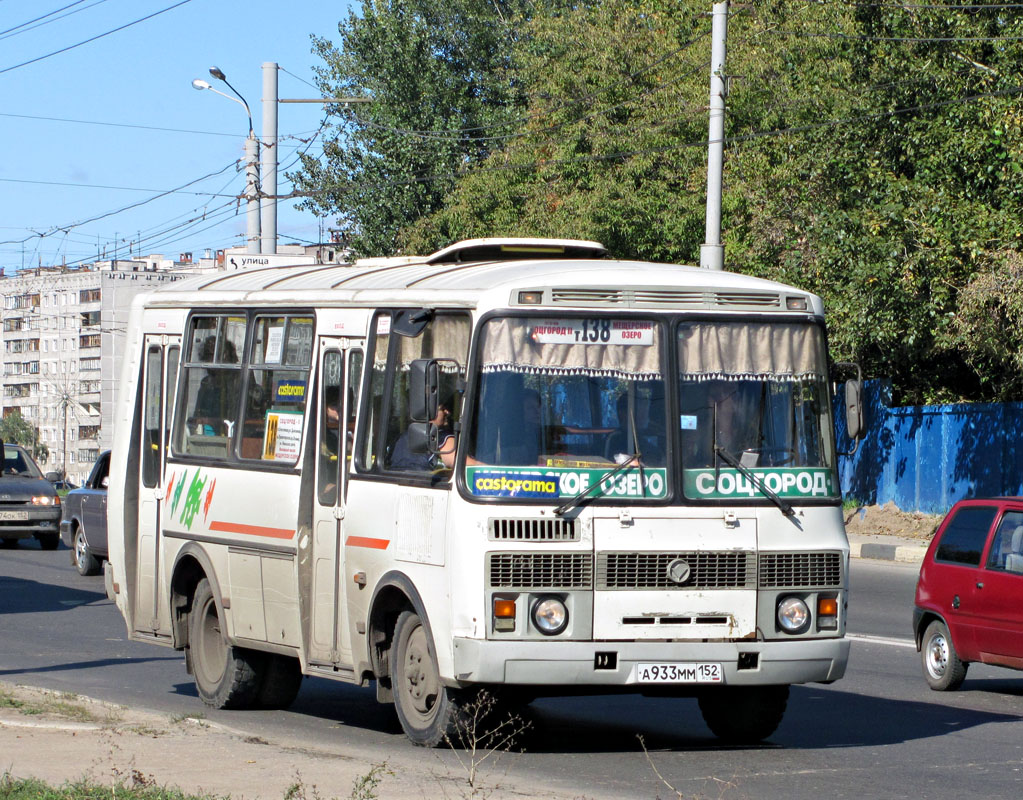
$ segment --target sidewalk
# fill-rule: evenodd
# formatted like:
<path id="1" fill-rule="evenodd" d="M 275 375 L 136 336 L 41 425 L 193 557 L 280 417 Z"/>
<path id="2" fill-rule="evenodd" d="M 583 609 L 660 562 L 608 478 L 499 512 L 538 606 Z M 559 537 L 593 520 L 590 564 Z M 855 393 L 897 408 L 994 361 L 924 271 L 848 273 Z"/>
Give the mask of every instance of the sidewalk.
<path id="1" fill-rule="evenodd" d="M 848 537 L 850 544 L 850 557 L 857 558 L 883 560 L 917 564 L 921 563 L 929 545 L 929 539 L 907 538 L 888 535 L 876 535 L 849 533 Z"/>

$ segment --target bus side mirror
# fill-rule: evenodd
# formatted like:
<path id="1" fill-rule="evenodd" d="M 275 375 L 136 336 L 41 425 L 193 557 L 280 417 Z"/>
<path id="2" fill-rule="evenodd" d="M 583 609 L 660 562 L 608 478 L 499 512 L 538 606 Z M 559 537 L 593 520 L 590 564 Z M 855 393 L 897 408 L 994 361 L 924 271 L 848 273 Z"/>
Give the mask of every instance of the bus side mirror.
<path id="1" fill-rule="evenodd" d="M 858 379 L 849 379 L 845 386 L 845 402 L 846 424 L 848 436 L 854 440 L 862 439 L 865 433 L 862 399 L 862 381 Z"/>
<path id="2" fill-rule="evenodd" d="M 409 378 L 409 410 L 410 418 L 415 422 L 425 423 L 434 419 L 437 415 L 439 399 L 439 373 L 437 361 L 433 359 L 416 359 L 411 362 Z"/>

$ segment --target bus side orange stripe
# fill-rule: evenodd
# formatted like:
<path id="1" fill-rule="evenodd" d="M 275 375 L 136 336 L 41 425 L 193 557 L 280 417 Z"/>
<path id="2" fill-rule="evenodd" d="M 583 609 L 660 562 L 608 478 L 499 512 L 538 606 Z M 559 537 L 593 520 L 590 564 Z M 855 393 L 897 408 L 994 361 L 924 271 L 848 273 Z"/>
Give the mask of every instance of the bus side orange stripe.
<path id="1" fill-rule="evenodd" d="M 291 539 L 296 531 L 292 530 L 220 521 L 213 520 L 210 524 L 210 530 L 232 533 L 239 533 L 265 537 L 284 539 Z"/>
<path id="2" fill-rule="evenodd" d="M 389 545 L 389 540 L 357 536 L 349 536 L 346 540 L 346 546 L 363 547 L 368 548 L 385 550 Z"/>

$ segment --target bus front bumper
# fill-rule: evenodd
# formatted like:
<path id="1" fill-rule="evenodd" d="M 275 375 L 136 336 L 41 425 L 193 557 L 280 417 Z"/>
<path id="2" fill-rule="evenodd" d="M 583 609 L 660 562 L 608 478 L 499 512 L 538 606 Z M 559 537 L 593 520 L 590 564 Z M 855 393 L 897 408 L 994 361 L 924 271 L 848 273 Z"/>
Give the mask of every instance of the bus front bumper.
<path id="1" fill-rule="evenodd" d="M 586 685 L 598 687 L 644 688 L 656 685 L 640 681 L 637 676 L 639 664 L 721 664 L 724 685 L 768 685 L 834 681 L 844 677 L 851 643 L 845 638 L 720 642 L 588 642 L 566 641 L 490 641 L 456 637 L 454 641 L 454 676 L 457 682 L 517 685 Z M 671 684 L 683 688 L 688 684 Z"/>

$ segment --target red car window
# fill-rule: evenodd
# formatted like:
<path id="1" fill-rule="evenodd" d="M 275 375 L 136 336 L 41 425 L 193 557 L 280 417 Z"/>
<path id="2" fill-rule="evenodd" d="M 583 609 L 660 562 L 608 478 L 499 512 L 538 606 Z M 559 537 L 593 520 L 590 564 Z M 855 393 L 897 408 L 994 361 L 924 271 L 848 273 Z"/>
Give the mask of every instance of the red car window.
<path id="1" fill-rule="evenodd" d="M 987 537 L 998 509 L 994 506 L 964 506 L 956 511 L 954 515 L 948 522 L 942 534 L 935 556 L 935 561 L 975 566 L 979 566 Z"/>

